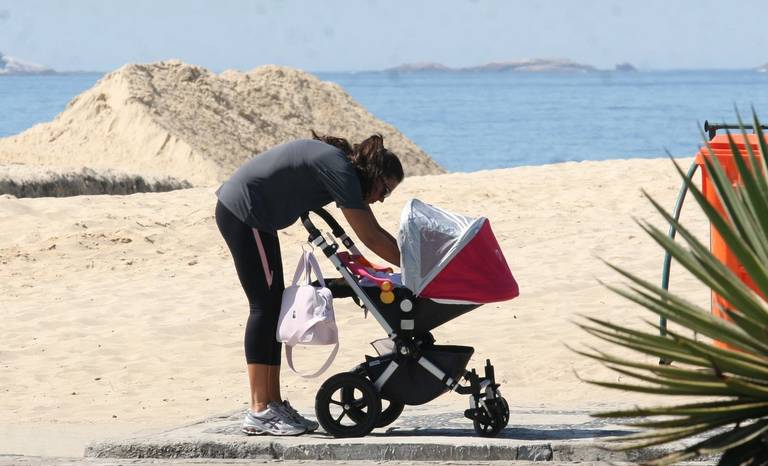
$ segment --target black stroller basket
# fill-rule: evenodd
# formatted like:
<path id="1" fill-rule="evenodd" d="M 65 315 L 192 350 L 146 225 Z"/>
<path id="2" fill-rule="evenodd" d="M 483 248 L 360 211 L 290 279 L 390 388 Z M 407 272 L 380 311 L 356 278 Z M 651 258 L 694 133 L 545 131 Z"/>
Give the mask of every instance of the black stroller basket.
<path id="1" fill-rule="evenodd" d="M 416 296 L 407 287 L 395 286 L 386 290 L 375 284 L 361 284 L 362 280 L 349 266 L 348 257 L 363 258 L 352 240 L 325 209 L 312 210 L 332 229 L 333 237 L 325 237 L 311 221 L 308 212 L 301 216 L 301 220 L 309 235 L 308 241 L 323 252 L 344 279 L 326 282 L 335 298 L 352 297 L 362 308 L 371 313 L 387 334 L 387 338 L 372 342 L 378 356 L 366 356 L 365 361 L 348 372 L 336 374 L 323 383 L 316 396 L 315 408 L 318 419 L 326 432 L 337 437 L 352 437 L 368 435 L 373 428 L 386 426 L 395 421 L 406 405 L 422 405 L 451 390 L 470 396 L 470 407 L 464 414 L 473 421 L 476 432 L 483 436 L 495 436 L 508 423 L 509 409 L 495 382 L 493 366 L 487 360 L 484 377 L 480 377 L 474 370 L 467 372 L 466 367 L 474 351 L 473 347 L 436 345 L 429 330 L 480 306 L 472 303 L 446 303 Z M 467 386 L 459 385 L 462 380 L 469 382 Z M 345 251 L 340 251 L 339 243 L 344 246 Z M 382 400 L 388 405 L 382 409 Z"/>

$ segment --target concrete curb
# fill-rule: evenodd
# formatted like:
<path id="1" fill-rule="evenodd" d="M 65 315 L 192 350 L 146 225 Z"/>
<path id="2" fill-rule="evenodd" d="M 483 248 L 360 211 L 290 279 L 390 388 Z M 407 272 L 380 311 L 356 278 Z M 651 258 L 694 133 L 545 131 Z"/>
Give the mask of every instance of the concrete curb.
<path id="1" fill-rule="evenodd" d="M 512 411 L 510 425 L 496 438 L 475 437 L 470 421 L 453 415 L 438 414 L 424 410 L 419 413 L 404 415 L 391 427 L 377 430 L 365 438 L 337 439 L 318 433 L 292 437 L 244 436 L 239 429 L 242 415 L 240 411 L 153 435 L 93 443 L 86 448 L 85 456 L 103 458 L 177 458 L 315 460 L 353 461 L 357 460 L 390 461 L 559 461 L 563 462 L 608 461 L 635 462 L 653 459 L 671 451 L 672 447 L 623 452 L 608 449 L 606 438 L 630 433 L 627 429 L 589 417 L 586 411 Z M 546 424 L 554 419 L 566 423 Z M 422 426 L 441 426 L 428 428 Z"/>
<path id="2" fill-rule="evenodd" d="M 284 445 L 279 442 L 215 442 L 182 442 L 170 443 L 130 442 L 120 445 L 106 443 L 94 444 L 86 449 L 85 456 L 101 458 L 165 458 L 256 459 L 347 461 L 361 460 L 388 461 L 560 461 L 572 462 L 595 461 L 617 461 L 634 462 L 655 459 L 669 450 L 647 449 L 640 452 L 618 452 L 607 450 L 599 444 L 576 446 L 561 444 L 532 444 L 475 446 L 463 445 L 449 445 L 437 443 L 399 443 L 397 438 L 392 438 L 392 443 L 386 444 L 352 443 L 333 443 Z"/>

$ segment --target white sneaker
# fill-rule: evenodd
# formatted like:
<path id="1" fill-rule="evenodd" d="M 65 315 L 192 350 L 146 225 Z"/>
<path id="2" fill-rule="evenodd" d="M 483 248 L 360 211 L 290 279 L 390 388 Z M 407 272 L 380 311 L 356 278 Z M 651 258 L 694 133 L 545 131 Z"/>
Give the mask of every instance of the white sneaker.
<path id="1" fill-rule="evenodd" d="M 271 403 L 266 410 L 255 413 L 249 410 L 246 414 L 241 429 L 246 435 L 260 435 L 265 434 L 281 436 L 286 436 L 299 435 L 305 433 L 307 429 L 303 425 L 299 425 L 290 419 L 287 414 L 282 409 L 278 408 L 276 403 Z"/>
<path id="2" fill-rule="evenodd" d="M 305 427 L 306 431 L 310 433 L 315 431 L 319 428 L 319 424 L 315 421 L 304 417 L 294 408 L 291 405 L 286 399 L 282 403 L 282 408 L 291 418 L 294 422 Z"/>

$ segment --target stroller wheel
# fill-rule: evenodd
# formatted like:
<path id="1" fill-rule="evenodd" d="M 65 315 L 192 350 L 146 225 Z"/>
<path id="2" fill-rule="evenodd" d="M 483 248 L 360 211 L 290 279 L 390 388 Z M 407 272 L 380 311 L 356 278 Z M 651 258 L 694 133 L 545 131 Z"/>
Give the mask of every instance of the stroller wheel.
<path id="1" fill-rule="evenodd" d="M 381 412 L 375 424 L 376 428 L 384 427 L 391 424 L 399 417 L 403 410 L 405 405 L 403 403 L 392 401 L 381 397 L 382 405 Z M 352 387 L 343 387 L 341 393 L 342 401 L 346 403 L 353 399 L 352 391 Z M 347 414 L 354 419 L 359 414 L 355 411 L 351 411 Z M 385 408 L 384 402 L 388 403 Z"/>
<path id="2" fill-rule="evenodd" d="M 508 424 L 509 418 L 509 406 L 505 398 L 501 397 L 498 399 L 500 406 L 500 411 L 502 415 L 502 424 L 501 429 L 505 428 Z"/>
<path id="3" fill-rule="evenodd" d="M 315 403 L 315 410 L 319 422 L 327 433 L 336 437 L 362 437 L 371 432 L 375 426 L 381 412 L 381 400 L 378 393 L 373 385 L 367 378 L 351 372 L 347 372 L 334 375 L 324 382 L 317 393 Z"/>
<path id="4" fill-rule="evenodd" d="M 403 410 L 405 405 L 402 403 L 389 400 L 384 400 L 388 402 L 388 406 L 382 409 L 382 411 L 374 427 L 384 427 L 393 423 L 399 417 Z"/>
<path id="5" fill-rule="evenodd" d="M 473 418 L 473 425 L 477 434 L 483 437 L 494 437 L 508 424 L 509 418 L 509 409 L 508 404 L 503 397 L 489 399 L 485 401 L 486 409 L 477 409 Z"/>

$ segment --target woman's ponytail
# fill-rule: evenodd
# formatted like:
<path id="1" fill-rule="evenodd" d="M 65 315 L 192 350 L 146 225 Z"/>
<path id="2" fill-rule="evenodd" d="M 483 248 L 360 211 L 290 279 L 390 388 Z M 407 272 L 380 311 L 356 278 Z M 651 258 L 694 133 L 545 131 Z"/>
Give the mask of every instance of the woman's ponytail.
<path id="1" fill-rule="evenodd" d="M 374 134 L 358 144 L 351 146 L 346 139 L 330 136 L 319 136 L 313 129 L 312 134 L 314 139 L 324 142 L 340 149 L 345 153 L 358 172 L 364 197 L 370 194 L 375 180 L 385 178 L 394 178 L 398 183 L 403 180 L 404 174 L 402 166 L 398 158 L 395 154 L 384 147 L 382 134 Z"/>
<path id="2" fill-rule="evenodd" d="M 312 129 L 311 132 L 313 139 L 321 141 L 332 146 L 336 147 L 341 150 L 349 157 L 352 151 L 352 147 L 349 142 L 345 139 L 337 137 L 325 135 L 319 135 Z"/>

